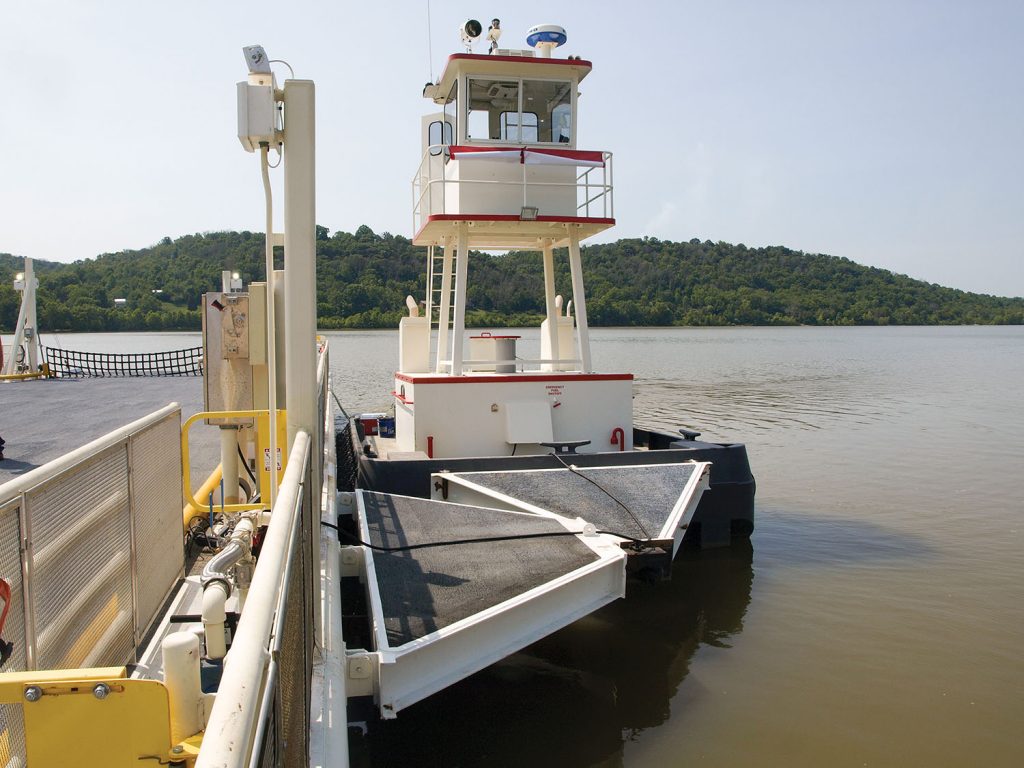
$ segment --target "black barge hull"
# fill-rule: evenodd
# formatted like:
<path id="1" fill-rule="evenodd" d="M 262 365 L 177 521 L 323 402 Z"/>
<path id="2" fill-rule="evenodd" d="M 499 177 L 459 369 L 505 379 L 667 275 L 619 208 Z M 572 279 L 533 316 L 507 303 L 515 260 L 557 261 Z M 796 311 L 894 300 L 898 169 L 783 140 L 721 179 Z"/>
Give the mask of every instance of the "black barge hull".
<path id="1" fill-rule="evenodd" d="M 755 482 L 751 472 L 745 446 L 739 443 L 725 444 L 683 439 L 677 434 L 634 428 L 634 445 L 642 450 L 577 454 L 572 457 L 573 464 L 584 467 L 686 462 L 690 460 L 711 462 L 710 487 L 703 495 L 686 535 L 686 541 L 703 547 L 726 546 L 735 541 L 748 540 L 753 530 Z M 367 454 L 365 439 L 359 419 L 337 424 L 336 438 L 339 461 L 339 490 L 356 487 L 373 491 L 430 498 L 430 474 L 441 471 L 463 472 L 562 468 L 562 464 L 552 455 L 538 455 L 398 460 L 382 459 Z"/>

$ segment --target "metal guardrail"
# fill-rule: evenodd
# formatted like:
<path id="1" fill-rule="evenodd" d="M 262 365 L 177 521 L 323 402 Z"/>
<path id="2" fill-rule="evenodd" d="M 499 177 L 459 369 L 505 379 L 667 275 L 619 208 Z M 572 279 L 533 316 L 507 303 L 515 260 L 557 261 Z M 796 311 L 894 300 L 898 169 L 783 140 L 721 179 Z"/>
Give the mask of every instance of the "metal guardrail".
<path id="1" fill-rule="evenodd" d="M 250 768 L 254 766 L 308 766 L 313 650 L 318 623 L 314 618 L 320 599 L 319 527 L 324 457 L 320 436 L 298 431 L 289 455 L 244 608 L 235 633 L 195 768 Z M 324 344 L 317 366 L 318 429 L 325 428 L 329 414 L 329 358 Z M 347 764 L 347 755 L 336 755 L 337 765 Z"/>
<path id="2" fill-rule="evenodd" d="M 11 587 L 12 599 L 3 636 L 15 646 L 1 672 L 121 665 L 135 661 L 142 642 L 172 588 L 183 574 L 184 555 L 180 524 L 181 500 L 177 474 L 166 469 L 178 465 L 180 408 L 175 402 L 0 486 L 0 575 Z M 0 705 L 0 746 L 11 751 L 0 763 L 24 754 L 20 708 Z"/>
<path id="3" fill-rule="evenodd" d="M 529 190 L 541 188 L 574 188 L 577 192 L 576 214 L 582 217 L 614 218 L 613 176 L 612 171 L 612 152 L 602 152 L 604 165 L 600 167 L 588 167 L 578 174 L 574 182 L 544 182 L 530 179 L 529 169 L 543 168 L 548 166 L 521 163 L 522 172 L 520 180 L 512 181 L 487 179 L 467 180 L 448 179 L 446 173 L 447 161 L 437 162 L 438 151 L 444 153 L 449 145 L 437 144 L 429 146 L 424 153 L 418 170 L 412 180 L 413 218 L 413 233 L 418 232 L 431 213 L 458 213 L 447 209 L 447 190 L 449 186 L 460 188 L 464 185 L 481 186 L 497 186 L 521 190 L 522 206 L 530 206 Z M 441 173 L 440 177 L 435 178 L 432 171 L 439 166 Z M 471 215 L 474 211 L 467 209 L 459 212 Z"/>
<path id="4" fill-rule="evenodd" d="M 283 694 L 283 683 L 296 684 L 294 676 L 285 681 L 282 674 L 282 665 L 294 669 L 297 665 L 285 653 L 304 652 L 311 643 L 287 644 L 288 627 L 301 634 L 304 629 L 292 626 L 303 602 L 301 573 L 302 517 L 309 511 L 304 509 L 304 481 L 309 468 L 311 439 L 308 433 L 300 431 L 296 436 L 263 543 L 244 610 L 238 624 L 197 763 L 197 768 L 259 765 L 302 764 L 305 760 L 305 748 L 286 739 L 286 735 L 300 735 L 293 722 L 304 699 L 308 713 L 308 677 L 300 675 L 298 685 L 304 680 L 305 691 L 292 692 L 287 703 Z M 308 720 L 302 718 L 301 731 L 308 734 Z"/>

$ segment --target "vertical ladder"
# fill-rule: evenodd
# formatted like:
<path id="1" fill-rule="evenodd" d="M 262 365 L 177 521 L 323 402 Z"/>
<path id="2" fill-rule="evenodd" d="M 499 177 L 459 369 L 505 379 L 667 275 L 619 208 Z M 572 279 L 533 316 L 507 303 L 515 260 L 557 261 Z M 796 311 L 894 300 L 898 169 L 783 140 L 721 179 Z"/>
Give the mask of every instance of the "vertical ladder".
<path id="1" fill-rule="evenodd" d="M 426 315 L 429 319 L 430 331 L 430 338 L 434 338 L 434 330 L 438 331 L 437 337 L 440 348 L 436 353 L 435 372 L 444 372 L 450 369 L 450 363 L 442 366 L 442 361 L 450 361 L 450 350 L 451 330 L 453 323 L 453 309 L 455 300 L 455 288 L 451 266 L 447 281 L 447 291 L 445 287 L 444 252 L 449 253 L 449 264 L 451 264 L 451 244 L 446 241 L 446 247 L 442 246 L 440 254 L 435 246 L 428 246 L 427 263 L 427 282 Z M 447 317 L 442 319 L 443 309 L 447 309 Z M 444 332 L 440 331 L 444 323 Z"/>

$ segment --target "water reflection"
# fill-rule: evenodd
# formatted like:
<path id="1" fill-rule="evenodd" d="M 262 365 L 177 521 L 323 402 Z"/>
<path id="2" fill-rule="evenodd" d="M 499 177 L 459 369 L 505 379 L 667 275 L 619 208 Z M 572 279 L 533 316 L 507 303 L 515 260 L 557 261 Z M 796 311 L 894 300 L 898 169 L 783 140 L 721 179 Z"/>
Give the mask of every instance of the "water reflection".
<path id="1" fill-rule="evenodd" d="M 637 382 L 634 409 L 637 421 L 664 428 L 676 428 L 678 421 L 690 421 L 698 428 L 725 434 L 731 432 L 748 436 L 753 431 L 771 431 L 783 427 L 802 430 L 815 430 L 840 425 L 846 426 L 870 424 L 886 419 L 904 404 L 903 398 L 876 382 L 867 382 L 865 376 L 849 371 L 835 371 L 774 376 L 763 373 L 738 380 L 721 379 L 709 389 L 707 382 L 653 378 Z"/>
<path id="2" fill-rule="evenodd" d="M 756 514 L 757 566 L 811 567 L 877 564 L 885 562 L 904 564 L 933 557 L 937 554 L 935 548 L 921 535 L 887 526 L 864 518 L 843 518 L 786 512 L 758 507 Z M 877 509 L 873 514 L 884 518 L 888 513 Z"/>
<path id="3" fill-rule="evenodd" d="M 687 674 L 693 654 L 703 643 L 726 649 L 732 636 L 741 631 L 753 584 L 752 550 L 749 543 L 727 550 L 682 552 L 674 566 L 672 581 L 658 584 L 631 583 L 628 600 L 621 600 L 401 713 L 396 721 L 378 724 L 355 750 L 355 765 L 536 766 L 620 765 L 623 743 L 645 729 L 666 723 L 670 715 L 670 703 Z"/>

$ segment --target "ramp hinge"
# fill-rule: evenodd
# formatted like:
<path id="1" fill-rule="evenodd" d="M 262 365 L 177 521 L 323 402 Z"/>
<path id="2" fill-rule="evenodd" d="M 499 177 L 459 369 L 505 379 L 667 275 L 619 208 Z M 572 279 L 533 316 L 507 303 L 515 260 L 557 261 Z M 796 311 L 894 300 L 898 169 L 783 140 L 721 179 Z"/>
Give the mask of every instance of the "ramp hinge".
<path id="1" fill-rule="evenodd" d="M 366 696 L 376 694 L 377 668 L 379 662 L 378 654 L 361 650 L 346 653 L 346 693 L 348 697 Z"/>

